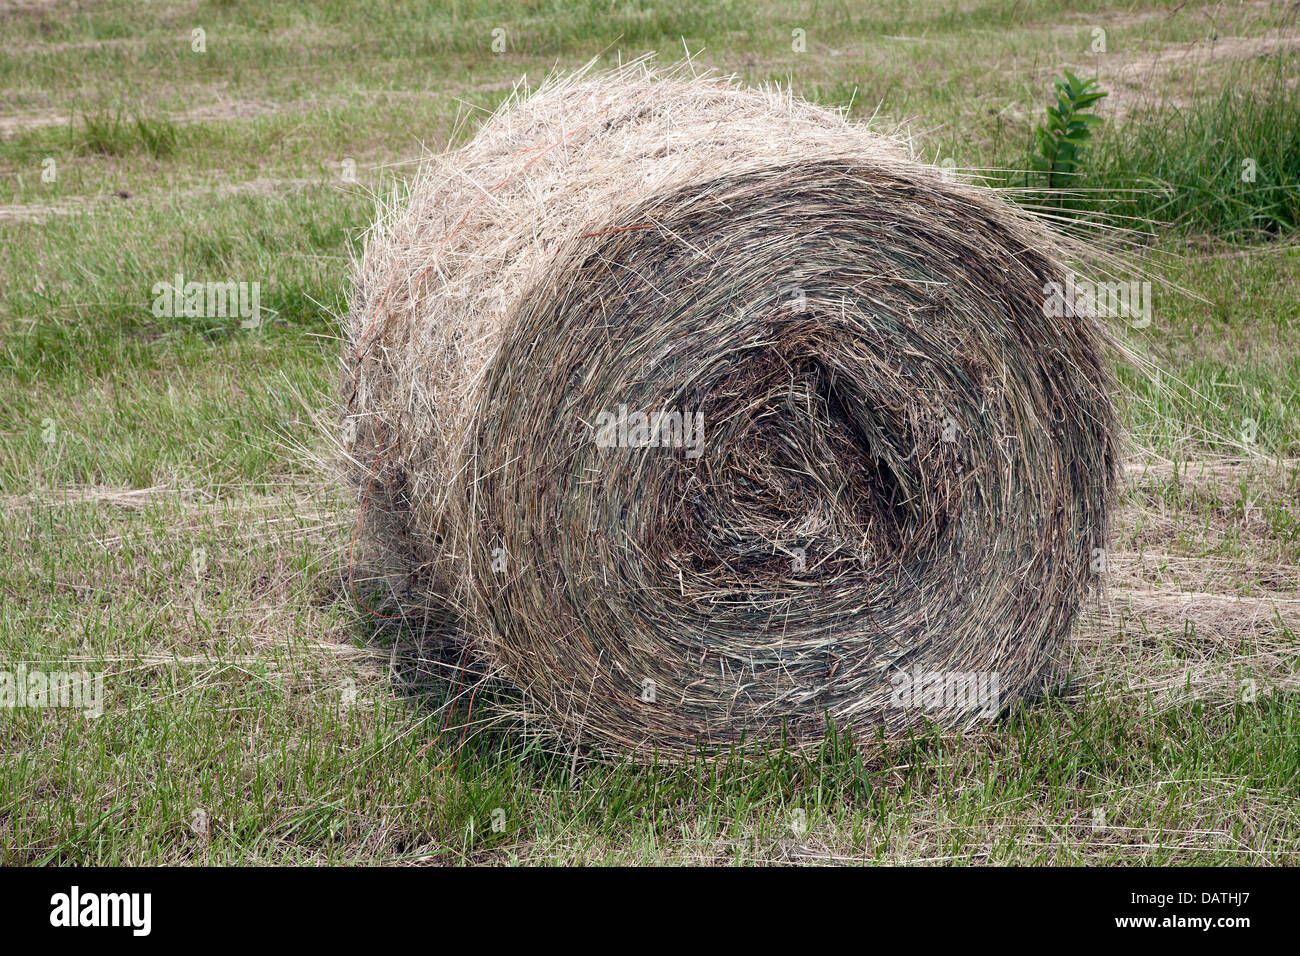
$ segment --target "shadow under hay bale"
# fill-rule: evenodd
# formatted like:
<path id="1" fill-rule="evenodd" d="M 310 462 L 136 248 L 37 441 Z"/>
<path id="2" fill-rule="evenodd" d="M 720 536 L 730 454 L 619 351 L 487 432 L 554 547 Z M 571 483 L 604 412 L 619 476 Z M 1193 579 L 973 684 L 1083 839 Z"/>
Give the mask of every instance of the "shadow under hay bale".
<path id="1" fill-rule="evenodd" d="M 1047 316 L 1043 296 L 1067 272 L 1052 236 L 991 193 L 915 162 L 894 143 L 783 93 L 738 89 L 713 79 L 656 78 L 637 63 L 612 74 L 555 81 L 498 112 L 466 147 L 438 158 L 380 217 L 357 268 L 342 386 L 347 473 L 365 508 L 361 534 L 422 586 L 448 596 L 464 619 L 474 660 L 520 691 L 528 726 L 604 751 L 683 752 L 781 733 L 798 746 L 820 742 L 828 720 L 859 733 L 901 735 L 923 720 L 964 728 L 1036 690 L 1093 580 L 1090 563 L 1104 541 L 1117 455 L 1105 332 L 1090 318 Z"/>

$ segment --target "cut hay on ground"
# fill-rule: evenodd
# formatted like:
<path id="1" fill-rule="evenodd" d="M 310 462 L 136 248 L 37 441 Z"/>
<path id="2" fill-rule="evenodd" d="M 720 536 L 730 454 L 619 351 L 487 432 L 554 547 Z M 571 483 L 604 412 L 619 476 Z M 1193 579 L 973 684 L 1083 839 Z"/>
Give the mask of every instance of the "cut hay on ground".
<path id="1" fill-rule="evenodd" d="M 1038 688 L 1092 581 L 1093 550 L 1102 548 L 1118 453 L 1103 333 L 1091 319 L 1046 317 L 1043 289 L 1066 273 L 1052 238 L 992 194 L 913 161 L 898 145 L 780 92 L 739 89 L 715 79 L 654 78 L 641 63 L 610 74 L 558 80 L 498 111 L 466 147 L 438 158 L 376 225 L 358 266 L 342 380 L 347 471 L 364 507 L 360 545 L 395 556 L 404 579 L 453 603 L 461 612 L 471 657 L 519 690 L 532 726 L 604 752 L 677 752 L 785 733 L 796 746 L 821 740 L 828 718 L 859 733 L 897 735 L 927 719 L 947 728 L 967 727 L 989 711 L 901 694 L 921 676 L 995 675 L 1000 709 Z M 674 430 L 675 448 L 638 441 L 636 412 L 703 414 L 703 438 Z"/>

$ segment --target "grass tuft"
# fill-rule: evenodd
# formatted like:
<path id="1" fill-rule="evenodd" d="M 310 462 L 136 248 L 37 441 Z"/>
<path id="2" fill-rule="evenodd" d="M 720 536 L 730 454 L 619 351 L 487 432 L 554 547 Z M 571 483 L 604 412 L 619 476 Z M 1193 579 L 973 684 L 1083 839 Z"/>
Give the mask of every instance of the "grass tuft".
<path id="1" fill-rule="evenodd" d="M 140 115 L 128 116 L 120 110 L 101 110 L 82 114 L 73 126 L 74 146 L 84 153 L 120 157 L 142 152 L 156 159 L 168 158 L 175 153 L 181 137 L 179 127 L 171 120 Z"/>
<path id="2" fill-rule="evenodd" d="M 1143 114 L 1120 126 L 1103 128 L 1091 158 L 1071 187 L 1087 197 L 1080 204 L 1108 215 L 1165 224 L 1182 234 L 1204 232 L 1240 241 L 1281 236 L 1300 224 L 1300 90 L 1279 80 L 1267 89 L 1242 89 L 1239 84 L 1228 84 L 1216 97 L 1193 106 Z"/>

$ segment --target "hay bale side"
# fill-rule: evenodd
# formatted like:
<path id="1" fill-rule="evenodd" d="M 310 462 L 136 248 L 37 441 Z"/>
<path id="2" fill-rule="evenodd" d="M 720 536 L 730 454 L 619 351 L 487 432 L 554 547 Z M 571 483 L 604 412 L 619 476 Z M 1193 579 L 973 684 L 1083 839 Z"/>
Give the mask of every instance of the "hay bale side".
<path id="1" fill-rule="evenodd" d="M 363 534 L 462 610 L 475 656 L 522 691 L 532 720 L 549 732 L 609 750 L 681 751 L 784 731 L 798 746 L 820 740 L 827 716 L 857 730 L 898 734 L 924 717 L 955 728 L 980 718 L 971 708 L 899 706 L 900 674 L 994 674 L 1002 707 L 1037 687 L 1090 585 L 1092 549 L 1102 547 L 1117 455 L 1105 333 L 1092 320 L 1044 315 L 1044 288 L 1066 275 L 1059 248 L 1047 232 L 982 188 L 949 181 L 892 142 L 785 94 L 652 75 L 640 63 L 617 73 L 558 81 L 498 112 L 466 147 L 438 158 L 376 224 L 358 266 L 342 382 L 348 475 L 367 507 Z M 643 446 L 636 412 L 703 414 L 703 448 Z M 609 448 L 602 412 L 632 420 Z"/>

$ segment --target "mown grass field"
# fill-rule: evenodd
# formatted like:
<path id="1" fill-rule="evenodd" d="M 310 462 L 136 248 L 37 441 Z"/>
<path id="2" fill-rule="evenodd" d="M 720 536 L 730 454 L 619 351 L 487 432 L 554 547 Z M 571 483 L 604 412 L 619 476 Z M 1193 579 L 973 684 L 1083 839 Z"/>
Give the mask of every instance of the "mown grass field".
<path id="1" fill-rule="evenodd" d="M 500 0 L 496 2 L 0 2 L 0 668 L 103 671 L 108 703 L 98 720 L 62 709 L 0 709 L 0 863 L 854 862 L 1296 864 L 1300 859 L 1300 247 L 1295 236 L 1300 168 L 1300 33 L 1297 3 L 940 2 Z M 1156 280 L 1153 324 L 1123 333 L 1163 371 L 1158 378 L 1122 370 L 1129 459 L 1104 592 L 1087 608 L 1059 689 L 962 740 L 922 737 L 900 747 L 835 737 L 815 756 L 770 751 L 681 767 L 615 766 L 548 752 L 498 727 L 465 732 L 466 688 L 436 629 L 374 621 L 346 589 L 342 562 L 357 506 L 313 461 L 323 444 L 312 417 L 334 389 L 350 259 L 379 195 L 495 106 L 521 77 L 654 51 L 755 82 L 772 81 L 890 129 L 903 123 L 920 155 L 1013 186 L 1055 74 L 1066 68 L 1101 79 L 1103 125 L 1079 184 L 1081 212 L 1134 228 L 1144 267 Z M 261 282 L 262 325 L 155 316 L 151 289 L 179 273 L 192 280 Z"/>

